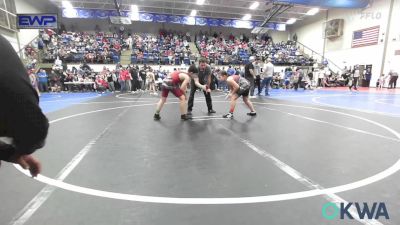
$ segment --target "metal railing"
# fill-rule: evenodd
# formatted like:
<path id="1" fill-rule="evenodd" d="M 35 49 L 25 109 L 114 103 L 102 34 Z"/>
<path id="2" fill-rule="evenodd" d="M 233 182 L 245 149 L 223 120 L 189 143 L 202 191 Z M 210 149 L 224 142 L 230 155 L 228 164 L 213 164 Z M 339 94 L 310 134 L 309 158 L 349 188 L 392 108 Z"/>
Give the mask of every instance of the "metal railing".
<path id="1" fill-rule="evenodd" d="M 333 72 L 339 74 L 342 72 L 343 68 L 337 65 L 337 64 L 323 56 L 323 54 L 317 52 L 300 42 L 297 41 L 296 43 L 299 50 L 304 54 L 315 59 L 320 63 L 322 64 L 325 60 L 326 62 L 327 60 L 329 69 Z"/>
<path id="2" fill-rule="evenodd" d="M 39 34 L 29 42 L 22 47 L 17 53 L 20 57 L 21 61 L 25 64 L 27 63 L 27 59 L 28 60 L 26 55 L 25 54 L 25 49 L 35 41 L 38 40 L 39 36 Z M 35 58 L 39 64 L 40 60 L 41 62 L 40 57 L 40 52 L 38 48 L 35 48 L 36 53 L 37 53 Z"/>

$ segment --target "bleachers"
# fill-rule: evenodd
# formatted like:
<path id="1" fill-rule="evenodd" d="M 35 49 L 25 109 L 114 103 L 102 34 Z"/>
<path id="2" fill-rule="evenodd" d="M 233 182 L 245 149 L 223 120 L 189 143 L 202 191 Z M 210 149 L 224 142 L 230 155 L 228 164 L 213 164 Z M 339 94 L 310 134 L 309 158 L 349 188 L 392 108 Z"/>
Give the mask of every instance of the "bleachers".
<path id="1" fill-rule="evenodd" d="M 265 60 L 267 58 L 271 58 L 273 63 L 277 65 L 309 65 L 313 64 L 313 59 L 310 58 L 301 54 L 298 50 L 295 43 L 289 42 L 273 43 L 273 40 L 268 36 L 251 38 L 241 37 L 236 37 L 230 36 L 229 40 L 224 38 L 223 34 L 217 35 L 215 33 L 213 37 L 208 37 L 204 36 L 197 38 L 199 39 L 196 43 L 199 50 L 202 56 L 208 58 L 213 63 L 220 65 L 233 65 L 248 64 L 250 55 L 257 55 L 259 59 Z"/>
<path id="2" fill-rule="evenodd" d="M 197 57 L 192 51 L 189 45 L 188 36 L 182 34 L 166 33 L 161 32 L 158 35 L 145 33 L 127 34 L 121 37 L 112 33 L 91 33 L 85 32 L 79 33 L 65 32 L 61 34 L 51 34 L 51 40 L 43 47 L 42 61 L 46 63 L 52 63 L 58 56 L 63 62 L 70 63 L 78 63 L 85 62 L 90 63 L 115 64 L 121 62 L 121 50 L 127 50 L 131 51 L 131 56 L 124 55 L 124 63 L 141 64 L 178 65 L 184 64 L 188 65 Z M 201 56 L 209 59 L 211 63 L 222 65 L 239 65 L 248 64 L 250 56 L 256 55 L 261 59 L 271 58 L 274 65 L 309 65 L 313 64 L 313 60 L 299 52 L 295 43 L 289 42 L 274 43 L 270 37 L 252 38 L 230 36 L 227 41 L 221 33 L 220 36 L 207 37 L 203 36 L 197 39 L 196 45 Z"/>
<path id="3" fill-rule="evenodd" d="M 153 34 L 133 34 L 133 40 L 131 62 L 134 64 L 140 63 L 143 64 L 153 64 L 168 65 L 170 64 L 179 65 L 183 63 L 189 65 L 190 63 L 190 57 L 193 53 L 191 51 L 189 47 L 189 43 L 186 36 L 177 34 L 171 34 L 161 33 L 157 36 Z"/>
<path id="4" fill-rule="evenodd" d="M 116 63 L 120 61 L 120 53 L 122 48 L 126 48 L 126 40 L 123 38 L 111 33 L 93 33 L 83 32 L 79 33 L 69 32 L 64 32 L 61 34 L 51 33 L 49 42 L 44 44 L 42 62 L 51 63 L 58 57 L 63 61 L 69 63 L 87 62 L 90 63 Z"/>

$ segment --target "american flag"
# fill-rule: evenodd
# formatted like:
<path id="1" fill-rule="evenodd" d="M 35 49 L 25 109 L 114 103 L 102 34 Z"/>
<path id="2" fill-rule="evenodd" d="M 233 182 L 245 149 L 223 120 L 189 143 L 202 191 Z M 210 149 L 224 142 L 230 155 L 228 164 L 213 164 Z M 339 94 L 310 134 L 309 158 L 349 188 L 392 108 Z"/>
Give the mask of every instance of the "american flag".
<path id="1" fill-rule="evenodd" d="M 378 44 L 380 26 L 374 26 L 376 27 L 367 28 L 362 30 L 354 31 L 353 34 L 352 44 L 352 48 L 362 47 L 365 46 L 374 45 Z"/>
<path id="2" fill-rule="evenodd" d="M 351 43 L 351 47 L 354 48 L 356 48 L 370 45 L 374 45 L 378 44 L 380 26 L 375 26 L 377 27 L 372 27 L 361 30 L 354 31 L 353 34 L 353 39 Z"/>

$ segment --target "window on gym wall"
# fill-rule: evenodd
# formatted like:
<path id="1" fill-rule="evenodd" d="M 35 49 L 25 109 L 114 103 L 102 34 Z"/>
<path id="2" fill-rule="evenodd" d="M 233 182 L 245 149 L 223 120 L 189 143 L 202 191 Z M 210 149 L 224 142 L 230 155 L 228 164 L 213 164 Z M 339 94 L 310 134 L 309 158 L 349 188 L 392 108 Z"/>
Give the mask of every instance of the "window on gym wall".
<path id="1" fill-rule="evenodd" d="M 17 31 L 16 28 L 16 12 L 15 1 L 13 0 L 0 0 L 0 27 L 1 27 L 15 31 Z"/>

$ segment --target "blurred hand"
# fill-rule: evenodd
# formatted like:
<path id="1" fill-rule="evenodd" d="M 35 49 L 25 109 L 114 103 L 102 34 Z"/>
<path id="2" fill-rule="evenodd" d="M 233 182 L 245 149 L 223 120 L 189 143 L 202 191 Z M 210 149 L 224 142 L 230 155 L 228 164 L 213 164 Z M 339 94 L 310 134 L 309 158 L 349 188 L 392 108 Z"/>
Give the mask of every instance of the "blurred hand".
<path id="1" fill-rule="evenodd" d="M 20 165 L 22 168 L 27 169 L 29 170 L 32 176 L 32 177 L 36 177 L 41 171 L 41 164 L 37 159 L 30 155 L 23 155 L 17 154 L 13 156 L 12 156 L 10 160 L 10 162 Z"/>

